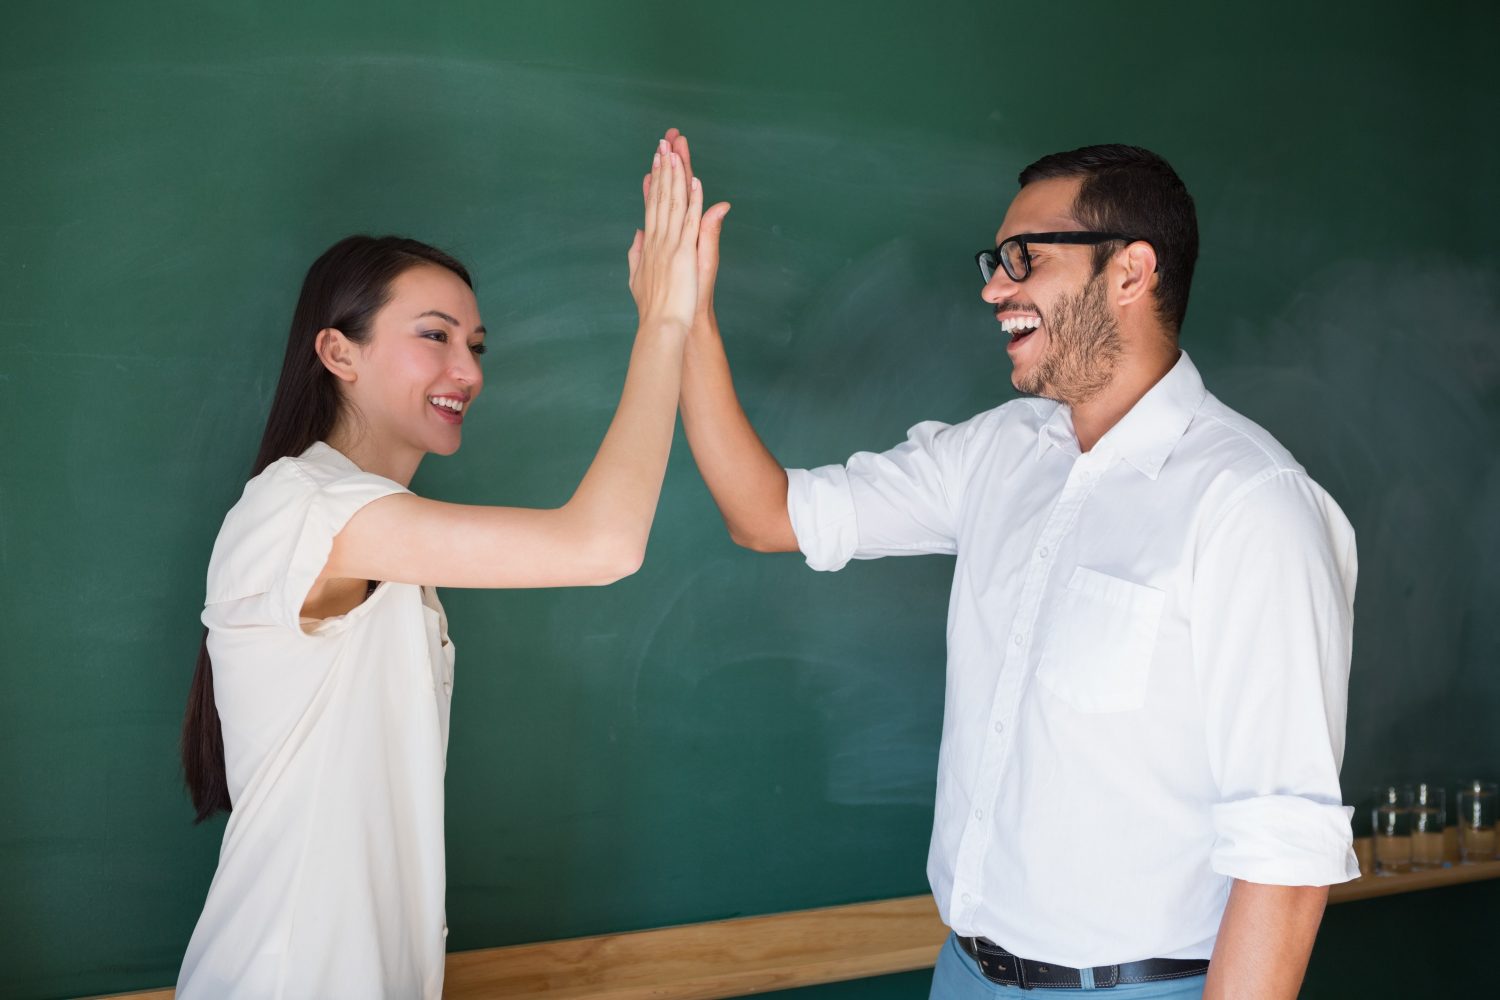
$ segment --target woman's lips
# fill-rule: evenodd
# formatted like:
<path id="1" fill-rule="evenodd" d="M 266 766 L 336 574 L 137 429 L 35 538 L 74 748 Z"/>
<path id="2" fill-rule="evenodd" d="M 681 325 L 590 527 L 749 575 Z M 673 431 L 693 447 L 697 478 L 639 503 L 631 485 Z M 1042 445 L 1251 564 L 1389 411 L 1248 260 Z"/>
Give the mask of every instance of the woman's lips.
<path id="1" fill-rule="evenodd" d="M 441 419 L 450 424 L 457 425 L 462 425 L 464 414 L 460 411 L 455 411 L 441 404 L 429 401 L 429 407 L 436 412 Z"/>

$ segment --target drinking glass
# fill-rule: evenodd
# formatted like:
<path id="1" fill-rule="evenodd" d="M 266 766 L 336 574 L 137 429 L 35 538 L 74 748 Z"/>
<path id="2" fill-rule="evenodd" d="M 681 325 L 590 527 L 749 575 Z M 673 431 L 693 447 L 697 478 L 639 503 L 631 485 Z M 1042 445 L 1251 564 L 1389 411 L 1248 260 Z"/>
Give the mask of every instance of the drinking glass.
<path id="1" fill-rule="evenodd" d="M 1459 790 L 1457 800 L 1458 810 L 1460 855 L 1463 863 L 1476 863 L 1493 859 L 1496 852 L 1496 825 L 1497 785 L 1493 783 L 1475 780 Z"/>
<path id="2" fill-rule="evenodd" d="M 1410 785 L 1387 785 L 1376 788 L 1375 804 L 1372 814 L 1375 865 L 1380 876 L 1410 872 L 1413 861 L 1412 823 L 1415 792 Z"/>
<path id="3" fill-rule="evenodd" d="M 1412 851 L 1411 862 L 1414 869 L 1441 868 L 1444 863 L 1444 832 L 1446 816 L 1446 797 L 1444 788 L 1433 782 L 1422 782 L 1413 786 L 1413 798 L 1411 831 Z"/>

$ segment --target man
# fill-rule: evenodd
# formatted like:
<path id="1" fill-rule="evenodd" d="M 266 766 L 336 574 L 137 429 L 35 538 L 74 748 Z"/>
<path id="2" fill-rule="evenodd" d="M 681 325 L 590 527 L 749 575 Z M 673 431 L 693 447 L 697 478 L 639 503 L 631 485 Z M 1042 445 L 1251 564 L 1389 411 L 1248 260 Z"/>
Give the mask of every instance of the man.
<path id="1" fill-rule="evenodd" d="M 755 434 L 737 401 L 711 303 L 722 205 L 707 212 L 700 252 L 703 306 L 687 347 L 681 409 L 693 454 L 736 543 L 758 551 L 801 551 L 815 570 L 838 570 L 850 559 L 940 552 L 957 554 L 949 620 L 947 693 L 928 872 L 940 914 L 954 932 L 938 957 L 933 997 L 1001 996 L 1022 988 L 1108 988 L 1134 996 L 1295 997 L 1331 885 L 1358 876 L 1337 776 L 1342 756 L 1356 564 L 1353 531 L 1335 503 L 1266 431 L 1213 398 L 1178 342 L 1198 247 L 1195 207 L 1185 187 L 1163 158 L 1140 148 L 1108 144 L 1047 156 L 1026 168 L 992 250 L 979 254 L 984 300 L 993 307 L 1022 397 L 955 426 L 920 422 L 897 448 L 814 470 L 783 470 Z"/>

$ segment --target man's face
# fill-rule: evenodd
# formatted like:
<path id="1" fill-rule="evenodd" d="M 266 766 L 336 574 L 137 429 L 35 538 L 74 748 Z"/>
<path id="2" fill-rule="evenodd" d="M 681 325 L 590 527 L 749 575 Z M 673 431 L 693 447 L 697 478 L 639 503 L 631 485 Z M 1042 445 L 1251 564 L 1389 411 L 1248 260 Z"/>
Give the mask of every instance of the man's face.
<path id="1" fill-rule="evenodd" d="M 1076 405 L 1092 399 L 1110 383 L 1123 351 L 1118 325 L 1109 307 L 1104 272 L 1093 274 L 1093 247 L 1085 245 L 1031 244 L 1031 273 L 1019 283 L 1000 268 L 984 287 L 981 296 L 992 305 L 1003 329 L 1020 321 L 1019 329 L 1007 332 L 1007 352 L 1013 364 L 1012 384 L 1020 391 Z M 1083 230 L 1070 213 L 1082 179 L 1072 178 L 1037 181 L 1023 187 L 1011 204 L 996 238 L 996 244 L 1020 234 Z M 1028 321 L 1040 321 L 1030 333 Z"/>

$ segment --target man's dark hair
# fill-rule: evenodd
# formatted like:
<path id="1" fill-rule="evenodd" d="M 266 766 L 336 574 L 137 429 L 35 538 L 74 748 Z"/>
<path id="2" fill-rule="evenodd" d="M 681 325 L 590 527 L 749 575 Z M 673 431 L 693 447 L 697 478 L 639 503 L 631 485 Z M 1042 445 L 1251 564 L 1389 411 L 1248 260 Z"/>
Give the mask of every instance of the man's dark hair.
<path id="1" fill-rule="evenodd" d="M 1155 293 L 1157 314 L 1176 335 L 1180 330 L 1187 309 L 1190 287 L 1198 252 L 1198 231 L 1194 201 L 1177 174 L 1164 158 L 1143 148 L 1120 144 L 1102 144 L 1047 155 L 1023 169 L 1017 178 L 1021 187 L 1045 179 L 1081 177 L 1083 181 L 1071 212 L 1076 220 L 1089 230 L 1130 234 L 1151 244 L 1158 258 L 1159 282 Z M 1112 243 L 1095 247 L 1094 266 L 1096 275 L 1120 247 Z"/>

